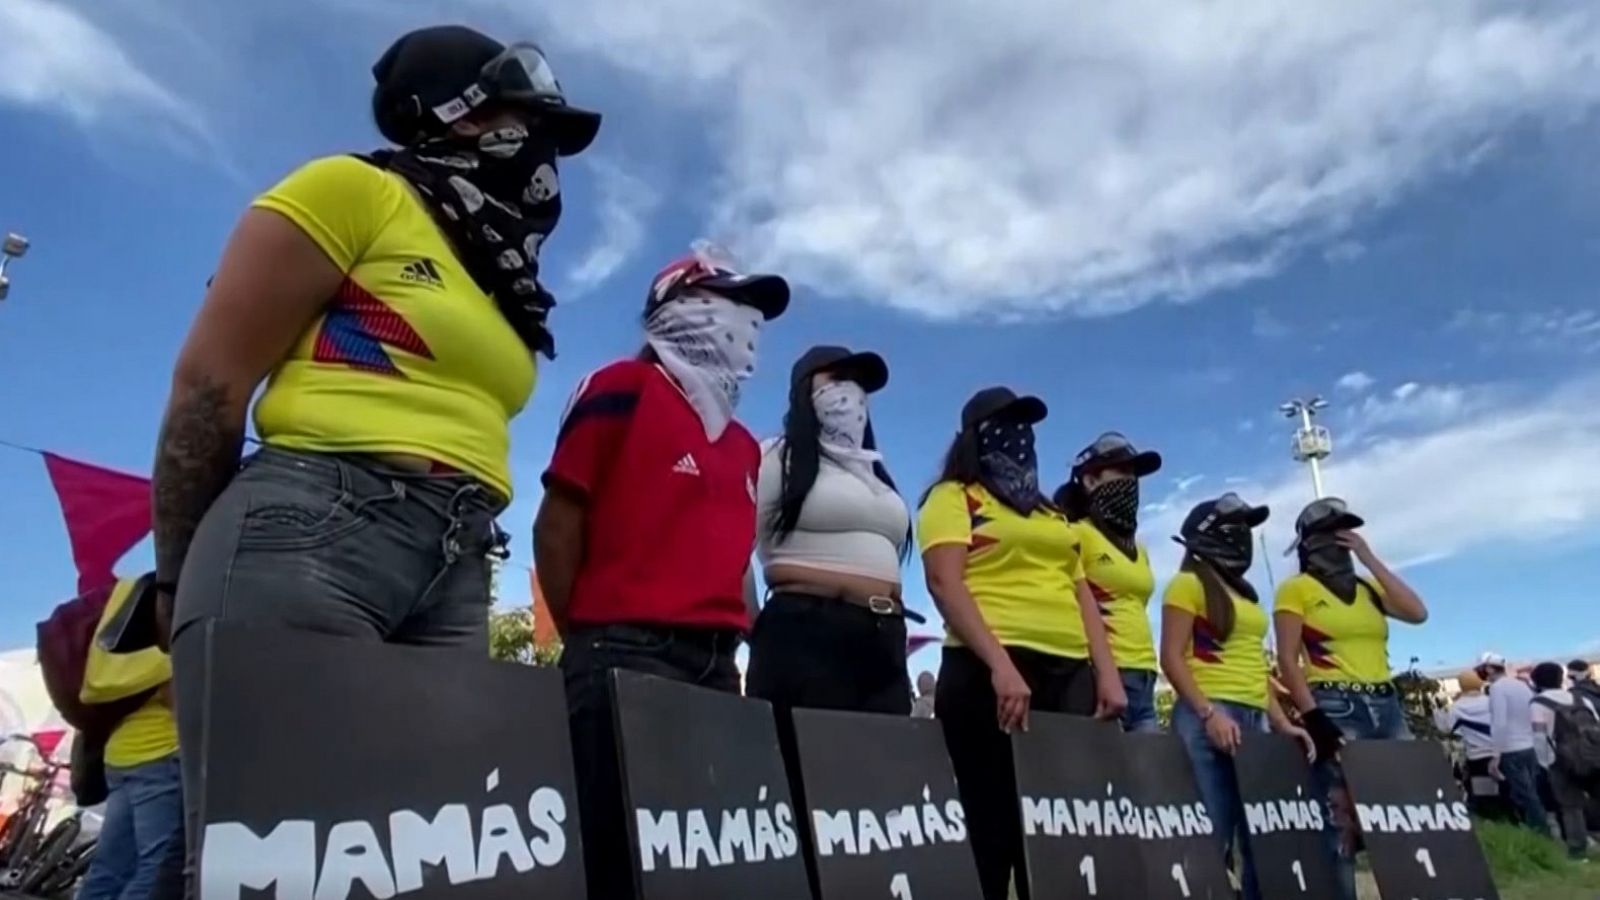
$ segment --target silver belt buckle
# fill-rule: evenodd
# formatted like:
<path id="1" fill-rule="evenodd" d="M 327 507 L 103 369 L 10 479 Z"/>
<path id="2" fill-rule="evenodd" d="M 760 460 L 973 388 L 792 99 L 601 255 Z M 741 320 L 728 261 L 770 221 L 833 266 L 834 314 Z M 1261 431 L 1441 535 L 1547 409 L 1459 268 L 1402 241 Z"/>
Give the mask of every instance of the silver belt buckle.
<path id="1" fill-rule="evenodd" d="M 877 615 L 886 616 L 895 615 L 897 604 L 893 598 L 877 595 L 867 597 L 867 605 L 870 611 Z"/>

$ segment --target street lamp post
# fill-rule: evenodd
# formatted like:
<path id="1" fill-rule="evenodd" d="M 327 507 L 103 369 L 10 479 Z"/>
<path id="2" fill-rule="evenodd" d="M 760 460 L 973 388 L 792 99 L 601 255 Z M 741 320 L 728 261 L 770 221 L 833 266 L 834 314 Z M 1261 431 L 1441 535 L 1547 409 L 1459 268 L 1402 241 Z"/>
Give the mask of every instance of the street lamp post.
<path id="1" fill-rule="evenodd" d="M 1332 441 L 1330 431 L 1325 427 L 1314 424 L 1314 417 L 1329 404 L 1319 395 L 1309 400 L 1293 399 L 1281 405 L 1280 410 L 1286 418 L 1299 420 L 1300 426 L 1295 432 L 1291 446 L 1294 458 L 1300 462 L 1308 463 L 1311 472 L 1315 497 L 1320 499 L 1325 496 L 1320 465 L 1321 461 L 1331 455 Z"/>
<path id="2" fill-rule="evenodd" d="M 27 251 L 30 245 L 28 239 L 16 233 L 7 233 L 0 243 L 0 302 L 8 296 L 10 283 L 6 271 L 8 264 L 13 260 L 22 257 Z"/>

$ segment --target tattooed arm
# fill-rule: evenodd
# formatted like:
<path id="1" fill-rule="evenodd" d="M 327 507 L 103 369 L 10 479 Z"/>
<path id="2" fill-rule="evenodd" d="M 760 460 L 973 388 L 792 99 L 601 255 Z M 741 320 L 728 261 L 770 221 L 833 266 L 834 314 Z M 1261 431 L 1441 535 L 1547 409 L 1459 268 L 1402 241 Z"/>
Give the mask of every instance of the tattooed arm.
<path id="1" fill-rule="evenodd" d="M 230 239 L 214 279 L 181 350 L 159 439 L 153 475 L 153 521 L 158 583 L 176 583 L 199 521 L 235 474 L 251 395 L 267 374 L 282 359 L 336 291 L 344 275 L 311 238 L 290 220 L 270 210 L 252 209 L 245 214 Z M 170 597 L 161 598 L 161 616 L 170 617 Z"/>

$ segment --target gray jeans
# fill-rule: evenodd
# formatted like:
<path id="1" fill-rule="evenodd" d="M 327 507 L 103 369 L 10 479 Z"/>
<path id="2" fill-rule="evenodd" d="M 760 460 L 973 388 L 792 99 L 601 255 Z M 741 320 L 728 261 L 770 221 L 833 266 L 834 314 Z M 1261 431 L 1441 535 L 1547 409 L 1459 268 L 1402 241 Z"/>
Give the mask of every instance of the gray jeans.
<path id="1" fill-rule="evenodd" d="M 494 520 L 506 500 L 468 476 L 417 475 L 387 469 L 367 458 L 287 451 L 268 447 L 250 457 L 201 522 L 185 560 L 173 614 L 174 692 L 182 755 L 191 866 L 198 849 L 198 781 L 202 766 L 203 628 L 193 627 L 208 620 L 246 622 L 366 641 L 440 647 L 487 657 L 491 567 L 488 555 L 505 541 Z"/>

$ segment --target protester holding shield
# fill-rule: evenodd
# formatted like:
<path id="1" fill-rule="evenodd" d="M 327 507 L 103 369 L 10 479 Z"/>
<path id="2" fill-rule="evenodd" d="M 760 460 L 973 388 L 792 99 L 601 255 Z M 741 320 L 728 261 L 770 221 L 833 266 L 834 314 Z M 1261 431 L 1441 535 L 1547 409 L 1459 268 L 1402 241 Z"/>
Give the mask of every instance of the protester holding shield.
<path id="1" fill-rule="evenodd" d="M 999 386 L 978 391 L 962 409 L 960 428 L 946 456 L 941 477 L 922 497 L 918 531 L 929 590 L 946 622 L 948 634 L 936 696 L 936 715 L 943 724 L 986 900 L 1005 900 L 1014 875 L 1021 897 L 1028 897 L 1009 732 L 1026 728 L 1030 709 L 1109 718 L 1119 716 L 1127 703 L 1098 609 L 1082 578 L 1082 569 L 1066 517 L 1039 492 L 1033 427 L 1048 413 L 1043 401 Z"/>
<path id="2" fill-rule="evenodd" d="M 646 347 L 637 357 L 613 363 L 585 377 L 569 403 L 543 483 L 546 489 L 534 526 L 535 568 L 552 617 L 564 640 L 563 659 L 591 897 L 630 897 L 629 847 L 610 689 L 612 669 L 634 670 L 727 692 L 741 689 L 734 653 L 750 623 L 754 594 L 748 566 L 756 538 L 756 490 L 761 448 L 735 416 L 743 382 L 755 372 L 758 339 L 764 323 L 781 315 L 789 301 L 789 285 L 777 275 L 740 275 L 707 247 L 664 268 L 650 286 L 643 313 Z"/>
<path id="3" fill-rule="evenodd" d="M 868 411 L 868 396 L 886 386 L 889 370 L 880 355 L 833 346 L 816 346 L 804 353 L 794 366 L 783 436 L 764 447 L 757 490 L 759 552 L 769 593 L 751 637 L 747 692 L 782 707 L 807 707 L 909 715 L 912 701 L 907 669 L 907 618 L 924 621 L 901 602 L 900 570 L 911 543 L 910 517 L 878 450 Z"/>
<path id="4" fill-rule="evenodd" d="M 502 540 L 493 519 L 510 502 L 509 423 L 533 393 L 538 356 L 554 354 L 546 315 L 554 301 L 539 283 L 539 250 L 561 215 L 557 159 L 584 151 L 597 134 L 600 116 L 568 105 L 542 53 L 530 43 L 507 46 L 465 27 L 449 26 L 412 31 L 394 44 L 374 66 L 373 118 L 393 149 L 313 160 L 256 200 L 235 229 L 178 358 L 154 467 L 154 535 L 160 615 L 171 620 L 175 692 L 190 815 L 194 814 L 201 768 L 200 705 L 205 697 L 199 622 L 226 619 L 376 641 L 443 647 L 486 656 L 491 554 Z M 240 466 L 247 410 L 259 390 L 253 417 L 263 448 Z"/>
<path id="5" fill-rule="evenodd" d="M 1290 549 L 1299 556 L 1300 572 L 1279 587 L 1273 612 L 1282 677 L 1306 727 L 1318 744 L 1317 782 L 1330 808 L 1328 835 L 1331 849 L 1337 850 L 1343 896 L 1354 900 L 1355 831 L 1336 754 L 1344 740 L 1404 739 L 1410 736 L 1399 694 L 1393 683 L 1388 653 L 1389 618 L 1416 625 L 1426 621 L 1427 609 L 1419 595 L 1375 555 L 1356 530 L 1366 524 L 1339 498 L 1316 499 L 1303 510 L 1296 521 L 1296 538 Z M 1370 578 L 1357 573 L 1356 560 L 1368 570 Z"/>
<path id="6" fill-rule="evenodd" d="M 1136 450 L 1124 435 L 1109 431 L 1076 455 L 1068 482 L 1056 491 L 1055 499 L 1069 519 L 1089 590 L 1099 608 L 1128 701 L 1121 720 L 1125 732 L 1154 732 L 1159 730 L 1154 694 L 1158 664 L 1156 650 L 1146 610 L 1156 584 L 1146 549 L 1135 539 L 1140 501 L 1139 480 L 1159 470 L 1163 461 L 1157 452 Z"/>
<path id="7" fill-rule="evenodd" d="M 1270 689 L 1266 644 L 1268 621 L 1256 591 L 1245 577 L 1253 561 L 1253 530 L 1267 520 L 1269 509 L 1248 505 L 1233 492 L 1197 505 L 1186 517 L 1177 540 L 1186 550 L 1179 572 L 1168 585 L 1164 594 L 1161 645 L 1162 668 L 1178 695 L 1171 726 L 1188 751 L 1203 800 L 1226 857 L 1231 857 L 1234 846 L 1240 848 L 1244 900 L 1260 900 L 1261 896 L 1249 843 L 1241 839 L 1245 815 L 1231 758 L 1247 734 L 1273 730 L 1300 739 L 1311 753 L 1311 737 L 1287 720 Z"/>

